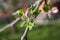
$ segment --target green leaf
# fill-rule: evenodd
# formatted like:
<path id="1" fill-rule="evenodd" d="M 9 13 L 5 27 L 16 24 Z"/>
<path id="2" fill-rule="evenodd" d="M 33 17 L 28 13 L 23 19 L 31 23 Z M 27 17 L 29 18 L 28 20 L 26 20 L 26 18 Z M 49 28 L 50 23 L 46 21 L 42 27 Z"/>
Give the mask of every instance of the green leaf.
<path id="1" fill-rule="evenodd" d="M 34 11 L 35 7 L 36 6 L 33 6 L 28 9 L 33 13 L 35 10 Z"/>
<path id="2" fill-rule="evenodd" d="M 34 22 L 29 22 L 28 26 L 29 28 L 30 31 L 34 26 Z"/>
<path id="3" fill-rule="evenodd" d="M 20 9 L 18 14 L 20 17 L 25 14 L 25 11 L 21 9 Z"/>
<path id="4" fill-rule="evenodd" d="M 52 7 L 52 5 L 50 4 L 46 4 L 43 9 L 44 9 L 45 12 L 48 12 Z"/>
<path id="5" fill-rule="evenodd" d="M 34 16 L 32 15 L 36 16 L 42 11 L 40 10 L 34 10 L 35 8 L 35 6 L 33 6 L 30 8 L 29 9 L 31 13 L 30 17 L 31 16 Z"/>
<path id="6" fill-rule="evenodd" d="M 15 18 L 20 17 L 25 14 L 25 11 L 21 9 L 19 11 L 18 9 L 15 13 L 15 15 L 16 13 Z"/>
<path id="7" fill-rule="evenodd" d="M 32 28 L 32 26 L 28 26 L 29 28 L 30 31 Z"/>
<path id="8" fill-rule="evenodd" d="M 32 14 L 36 16 L 42 11 L 40 10 L 36 10 L 36 11 Z"/>
<path id="9" fill-rule="evenodd" d="M 24 21 L 20 23 L 20 27 L 24 27 L 26 23 L 26 21 Z"/>

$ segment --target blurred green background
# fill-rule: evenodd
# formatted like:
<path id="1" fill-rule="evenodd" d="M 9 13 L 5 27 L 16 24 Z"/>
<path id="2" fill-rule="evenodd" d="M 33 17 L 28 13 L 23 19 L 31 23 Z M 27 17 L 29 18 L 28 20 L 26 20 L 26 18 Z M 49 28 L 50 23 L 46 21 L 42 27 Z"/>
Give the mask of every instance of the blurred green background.
<path id="1" fill-rule="evenodd" d="M 31 30 L 28 32 L 28 40 L 60 40 L 60 21 L 51 21 L 48 25 L 40 26 L 36 26 Z M 22 27 L 22 28 L 18 26 L 17 27 L 17 32 L 18 33 L 14 34 L 11 28 L 7 28 L 7 29 L 0 33 L 0 40 L 20 40 L 21 37 L 25 29 L 25 27 Z M 3 28 L 7 23 L 4 24 L 4 25 L 0 23 L 0 28 Z"/>

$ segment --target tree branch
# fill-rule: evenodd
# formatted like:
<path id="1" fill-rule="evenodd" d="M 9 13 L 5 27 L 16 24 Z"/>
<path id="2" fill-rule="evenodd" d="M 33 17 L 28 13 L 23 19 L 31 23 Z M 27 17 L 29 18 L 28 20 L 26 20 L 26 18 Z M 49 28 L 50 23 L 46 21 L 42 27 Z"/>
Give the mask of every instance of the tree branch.
<path id="1" fill-rule="evenodd" d="M 11 23 L 7 25 L 1 29 L 0 28 L 0 32 L 1 32 L 8 28 L 12 26 L 21 19 L 19 18 L 18 18 Z"/>
<path id="2" fill-rule="evenodd" d="M 33 6 L 37 6 L 35 8 L 36 11 L 43 0 L 38 0 L 33 4 Z"/>
<path id="3" fill-rule="evenodd" d="M 27 36 L 29 28 L 28 25 L 25 30 L 23 35 L 21 36 L 21 40 L 25 40 L 23 39 Z"/>

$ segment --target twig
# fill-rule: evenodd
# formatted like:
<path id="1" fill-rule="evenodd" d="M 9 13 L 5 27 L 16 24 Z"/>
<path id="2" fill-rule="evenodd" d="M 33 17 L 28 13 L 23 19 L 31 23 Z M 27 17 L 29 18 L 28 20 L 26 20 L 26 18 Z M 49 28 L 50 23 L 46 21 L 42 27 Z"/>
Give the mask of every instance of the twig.
<path id="1" fill-rule="evenodd" d="M 37 0 L 36 3 L 33 4 L 33 6 L 37 6 L 35 8 L 36 11 L 43 0 Z"/>
<path id="2" fill-rule="evenodd" d="M 23 35 L 21 36 L 21 40 L 25 40 L 24 39 L 27 35 L 29 29 L 28 25 L 25 30 Z"/>
<path id="3" fill-rule="evenodd" d="M 1 32 L 8 28 L 12 26 L 21 19 L 19 18 L 18 18 L 11 23 L 7 25 L 1 29 L 0 28 L 0 32 Z"/>

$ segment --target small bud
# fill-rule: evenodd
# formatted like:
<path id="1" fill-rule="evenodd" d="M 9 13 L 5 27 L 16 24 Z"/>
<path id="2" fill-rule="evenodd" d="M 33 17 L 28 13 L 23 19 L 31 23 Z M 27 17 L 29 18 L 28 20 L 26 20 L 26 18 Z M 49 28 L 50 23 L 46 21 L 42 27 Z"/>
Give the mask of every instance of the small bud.
<path id="1" fill-rule="evenodd" d="M 56 13 L 55 14 L 59 12 L 57 11 L 59 11 L 57 7 L 53 7 L 52 9 L 52 13 Z"/>

